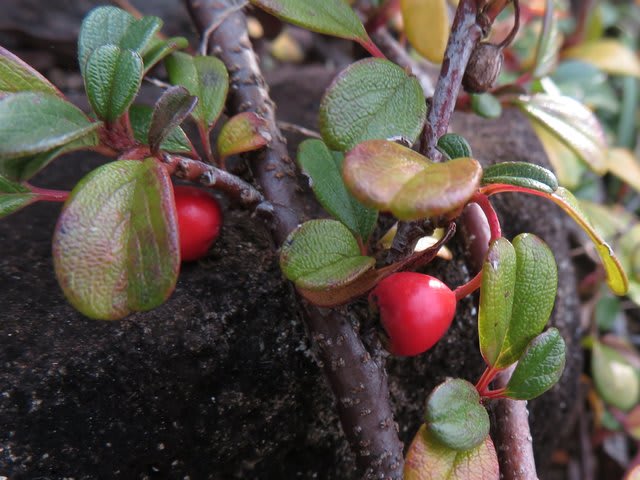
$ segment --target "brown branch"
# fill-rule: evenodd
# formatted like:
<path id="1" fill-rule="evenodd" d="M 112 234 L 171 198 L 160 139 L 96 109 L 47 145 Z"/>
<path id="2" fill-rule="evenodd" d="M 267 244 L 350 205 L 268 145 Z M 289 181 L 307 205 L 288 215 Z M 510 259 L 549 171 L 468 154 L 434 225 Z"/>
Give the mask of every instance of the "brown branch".
<path id="1" fill-rule="evenodd" d="M 403 466 L 402 447 L 393 418 L 386 374 L 383 367 L 371 358 L 350 319 L 336 310 L 327 310 L 304 304 L 306 312 L 305 321 L 330 386 L 338 402 L 338 412 L 343 429 L 356 456 L 357 463 L 365 479 L 401 479 Z M 211 34 L 208 49 L 225 63 L 230 73 L 231 84 L 229 106 L 234 112 L 253 111 L 265 118 L 273 141 L 263 152 L 252 156 L 252 170 L 267 199 L 273 206 L 273 237 L 279 245 L 283 242 L 292 229 L 304 220 L 303 202 L 299 194 L 294 165 L 288 156 L 285 141 L 276 124 L 273 104 L 246 31 L 246 16 L 241 10 L 228 15 Z M 196 27 L 202 32 L 230 7 L 233 0 L 185 0 Z"/>
<path id="2" fill-rule="evenodd" d="M 422 137 L 422 153 L 434 161 L 439 161 L 442 155 L 436 148 L 438 139 L 447 132 L 450 120 L 455 107 L 463 76 L 472 51 L 482 37 L 482 29 L 478 22 L 478 13 L 476 0 L 460 0 L 455 16 L 440 73 L 435 89 Z"/>
<path id="3" fill-rule="evenodd" d="M 245 207 L 254 208 L 265 201 L 261 193 L 248 183 L 238 177 L 223 170 L 201 161 L 173 154 L 163 153 L 162 160 L 169 174 L 176 176 L 178 178 L 197 182 L 205 187 L 212 188 L 222 191 Z"/>
<path id="4" fill-rule="evenodd" d="M 494 410 L 496 418 L 495 440 L 500 466 L 501 480 L 537 480 L 536 466 L 534 461 L 532 439 L 528 421 L 527 402 L 521 400 L 501 399 L 495 402 Z M 506 386 L 515 368 L 515 364 L 498 375 L 494 383 L 494 388 L 501 388 Z"/>

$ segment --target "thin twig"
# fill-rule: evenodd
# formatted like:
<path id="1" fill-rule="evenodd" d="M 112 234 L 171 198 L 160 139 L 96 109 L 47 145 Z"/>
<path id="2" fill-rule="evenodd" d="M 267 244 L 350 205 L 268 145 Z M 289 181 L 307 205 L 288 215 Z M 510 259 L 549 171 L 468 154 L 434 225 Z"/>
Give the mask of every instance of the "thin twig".
<path id="1" fill-rule="evenodd" d="M 214 166 L 201 161 L 173 154 L 163 153 L 162 160 L 169 173 L 179 178 L 196 182 L 206 187 L 216 189 L 224 192 L 244 206 L 250 208 L 254 208 L 265 201 L 263 195 L 251 185 L 238 177 Z"/>
<path id="2" fill-rule="evenodd" d="M 322 137 L 319 132 L 309 129 L 299 125 L 283 121 L 277 121 L 277 125 L 279 129 L 290 132 L 299 134 L 313 138 L 319 139 L 323 138 Z"/>
<path id="3" fill-rule="evenodd" d="M 146 76 L 142 79 L 144 80 L 151 84 L 155 86 L 163 89 L 167 89 L 171 87 L 172 85 L 168 83 L 154 77 Z"/>
<path id="4" fill-rule="evenodd" d="M 304 304 L 306 312 L 305 319 L 311 340 L 316 348 L 328 382 L 338 402 L 338 413 L 344 432 L 356 456 L 357 463 L 365 479 L 401 480 L 403 467 L 402 445 L 399 438 L 391 407 L 386 372 L 368 353 L 351 320 L 340 312 Z M 196 27 L 204 33 L 210 25 L 217 25 L 209 41 L 210 50 L 225 63 L 230 73 L 230 87 L 229 110 L 233 112 L 254 111 L 266 120 L 273 142 L 261 153 L 250 155 L 252 170 L 266 197 L 273 206 L 272 234 L 276 243 L 281 244 L 293 228 L 304 220 L 304 200 L 300 195 L 293 163 L 288 156 L 284 138 L 276 124 L 274 107 L 246 31 L 246 17 L 240 9 L 230 14 L 231 0 L 185 0 Z"/>
<path id="5" fill-rule="evenodd" d="M 225 10 L 217 15 L 212 22 L 201 35 L 201 40 L 199 48 L 199 54 L 203 56 L 207 54 L 209 39 L 212 34 L 229 16 L 235 12 L 243 9 L 248 3 L 246 0 L 241 0 L 238 2 L 228 2 L 232 4 Z"/>

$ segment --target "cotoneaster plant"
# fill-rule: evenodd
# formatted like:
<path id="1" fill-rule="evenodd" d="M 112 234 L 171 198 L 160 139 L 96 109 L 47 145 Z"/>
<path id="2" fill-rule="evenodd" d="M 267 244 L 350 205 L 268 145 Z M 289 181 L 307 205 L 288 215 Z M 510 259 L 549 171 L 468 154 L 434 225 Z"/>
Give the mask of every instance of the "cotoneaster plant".
<path id="1" fill-rule="evenodd" d="M 428 396 L 423 424 L 406 454 L 404 479 L 432 478 L 497 480 L 500 475 L 485 404 L 496 398 L 531 399 L 551 388 L 561 376 L 565 360 L 565 343 L 556 328 L 546 328 L 556 297 L 557 271 L 554 255 L 541 238 L 525 233 L 506 240 L 489 198 L 498 194 L 527 194 L 546 198 L 559 206 L 587 232 L 601 258 L 611 291 L 624 296 L 629 282 L 614 253 L 582 213 L 574 196 L 546 169 L 518 161 L 482 168 L 464 138 L 446 132 L 469 57 L 498 15 L 511 3 L 504 0 L 461 0 L 450 31 L 447 1 L 431 1 L 427 10 L 408 0 L 378 5 L 367 26 L 376 30 L 398 9 L 405 19 L 407 38 L 424 57 L 446 65 L 427 109 L 424 86 L 406 69 L 385 58 L 348 4 L 340 0 L 316 2 L 311 12 L 307 0 L 251 0 L 252 4 L 300 27 L 358 42 L 371 56 L 347 66 L 329 86 L 319 106 L 320 137 L 300 143 L 296 162 L 329 217 L 301 222 L 284 199 L 294 175 L 279 172 L 283 144 L 256 63 L 241 56 L 249 41 L 218 51 L 236 77 L 235 91 L 249 85 L 257 94 L 240 95 L 239 113 L 227 119 L 213 143 L 211 135 L 222 114 L 229 89 L 229 70 L 215 57 L 178 52 L 187 45 L 183 38 L 164 39 L 158 35 L 162 22 L 154 17 L 138 18 L 114 7 L 96 7 L 83 21 L 78 44 L 78 59 L 92 113 L 88 116 L 68 101 L 51 83 L 14 55 L 0 47 L 0 215 L 5 216 L 36 201 L 65 201 L 53 238 L 53 254 L 56 277 L 69 302 L 87 317 L 115 320 L 163 304 L 175 287 L 181 260 L 193 260 L 205 255 L 219 231 L 222 211 L 209 194 L 184 185 L 173 189 L 171 175 L 225 193 L 231 201 L 269 217 L 280 242 L 280 269 L 306 301 L 305 310 L 333 327 L 325 309 L 368 297 L 378 311 L 393 355 L 421 355 L 447 333 L 459 300 L 480 289 L 478 320 L 479 348 L 487 368 L 475 384 L 463 379 L 447 379 Z M 526 91 L 521 84 L 544 75 L 549 45 L 540 41 L 533 71 L 493 103 L 514 105 L 526 113 L 537 128 L 560 139 L 595 170 L 606 145 L 601 127 L 591 112 L 578 102 L 540 90 Z M 480 207 L 490 233 L 482 269 L 467 283 L 452 290 L 438 279 L 421 273 L 453 235 L 461 212 L 472 203 Z M 83 178 L 71 192 L 42 189 L 27 182 L 57 157 L 74 150 L 98 151 L 112 159 Z M 269 155 L 256 176 L 265 196 L 247 181 L 225 170 L 226 157 L 266 147 Z M 519 4 L 514 0 L 515 24 L 507 40 L 473 58 L 471 73 L 477 76 L 485 65 L 493 66 L 474 91 L 490 89 L 500 69 L 502 52 L 519 27 Z M 153 107 L 133 103 L 144 75 L 163 59 L 169 83 Z M 401 233 L 426 224 L 441 231 L 430 247 L 421 251 Z M 402 256 L 391 255 L 377 228 L 380 212 L 398 222 L 388 234 L 402 249 Z M 367 458 L 375 433 L 357 417 L 342 424 L 368 437 Z M 383 384 L 364 384 L 387 375 L 371 375 L 369 369 L 357 389 L 378 396 Z M 198 25 L 206 40 L 221 30 L 224 19 Z M 188 117 L 194 122 L 201 154 L 180 126 Z M 504 387 L 491 387 L 495 377 L 508 368 L 515 370 Z M 477 98 L 462 95 L 458 104 L 478 106 Z M 236 4 L 220 0 L 228 9 L 223 17 L 239 10 Z M 325 338 L 324 350 L 334 340 L 312 330 L 311 338 Z M 271 170 L 278 182 L 276 188 L 264 179 Z M 402 468 L 401 458 L 392 460 L 390 470 Z M 363 441 L 357 437 L 351 444 L 358 454 Z M 327 377 L 347 384 L 333 370 Z M 195 13 L 202 2 L 186 2 Z M 192 218 L 187 207 L 199 207 Z M 326 365 L 337 360 L 328 353 Z M 345 337 L 335 334 L 336 345 Z"/>

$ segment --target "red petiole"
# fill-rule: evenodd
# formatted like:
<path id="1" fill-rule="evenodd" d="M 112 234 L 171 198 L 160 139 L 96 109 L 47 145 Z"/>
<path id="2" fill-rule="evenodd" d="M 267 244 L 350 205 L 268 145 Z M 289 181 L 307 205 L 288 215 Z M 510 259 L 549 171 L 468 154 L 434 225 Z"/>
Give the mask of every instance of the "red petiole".
<path id="1" fill-rule="evenodd" d="M 26 185 L 31 191 L 33 193 L 37 195 L 37 200 L 40 201 L 58 202 L 62 202 L 66 201 L 70 193 L 68 191 L 49 189 L 37 187 L 27 184 Z"/>

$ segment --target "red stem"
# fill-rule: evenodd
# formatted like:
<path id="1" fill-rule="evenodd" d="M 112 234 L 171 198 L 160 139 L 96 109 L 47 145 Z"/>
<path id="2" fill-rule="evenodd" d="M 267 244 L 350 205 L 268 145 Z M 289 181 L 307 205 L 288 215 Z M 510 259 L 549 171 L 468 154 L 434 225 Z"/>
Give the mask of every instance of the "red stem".
<path id="1" fill-rule="evenodd" d="M 459 301 L 475 291 L 481 286 L 482 276 L 482 271 L 480 271 L 468 282 L 458 287 L 454 291 L 456 301 Z"/>
<path id="2" fill-rule="evenodd" d="M 205 153 L 206 158 L 209 163 L 214 164 L 214 158 L 210 140 L 209 130 L 202 125 L 203 124 L 198 123 L 198 130 Z M 217 165 L 221 167 L 223 165 Z"/>
<path id="3" fill-rule="evenodd" d="M 26 184 L 26 185 L 32 192 L 38 196 L 37 200 L 40 201 L 58 202 L 62 202 L 66 201 L 70 193 L 69 191 L 58 190 L 42 188 Z"/>
<path id="4" fill-rule="evenodd" d="M 481 394 L 482 397 L 489 399 L 493 399 L 506 398 L 505 394 L 506 390 L 506 387 L 505 387 L 493 390 L 486 390 L 482 393 Z"/>
<path id="5" fill-rule="evenodd" d="M 489 200 L 487 194 L 483 193 L 481 188 L 481 191 L 472 197 L 471 202 L 476 203 L 482 210 L 486 217 L 489 227 L 491 233 L 491 237 L 490 241 L 494 241 L 502 237 L 501 228 L 498 217 Z"/>
<path id="6" fill-rule="evenodd" d="M 376 45 L 371 39 L 365 40 L 358 40 L 358 43 L 365 49 L 374 57 L 384 59 L 386 59 L 386 57 L 379 49 Z"/>
<path id="7" fill-rule="evenodd" d="M 501 370 L 491 366 L 487 366 L 487 367 L 481 376 L 476 385 L 476 389 L 482 397 L 488 392 L 488 387 L 489 385 L 500 371 Z"/>

